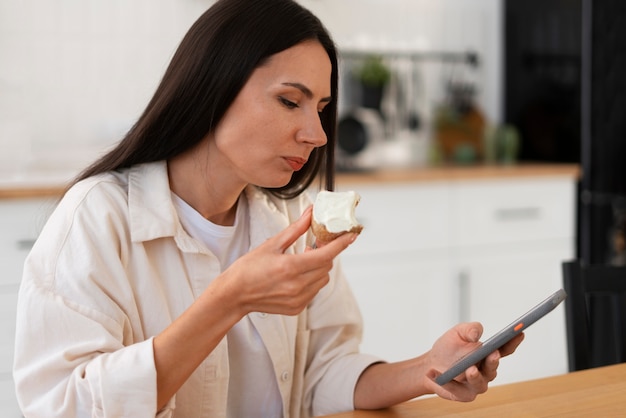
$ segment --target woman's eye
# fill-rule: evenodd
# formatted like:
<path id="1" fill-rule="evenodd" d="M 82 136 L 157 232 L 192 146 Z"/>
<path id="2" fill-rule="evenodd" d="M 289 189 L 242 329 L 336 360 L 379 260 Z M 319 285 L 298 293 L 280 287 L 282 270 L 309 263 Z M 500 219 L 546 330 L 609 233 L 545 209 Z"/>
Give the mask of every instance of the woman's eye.
<path id="1" fill-rule="evenodd" d="M 299 107 L 297 103 L 291 101 L 283 97 L 279 97 L 280 100 L 283 105 L 290 109 L 298 108 Z"/>

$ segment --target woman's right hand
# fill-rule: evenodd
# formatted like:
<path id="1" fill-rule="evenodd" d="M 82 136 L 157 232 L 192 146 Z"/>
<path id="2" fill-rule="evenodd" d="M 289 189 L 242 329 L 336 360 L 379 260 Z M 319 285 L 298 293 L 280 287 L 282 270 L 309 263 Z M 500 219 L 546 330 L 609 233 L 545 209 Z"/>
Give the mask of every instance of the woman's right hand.
<path id="1" fill-rule="evenodd" d="M 298 314 L 309 304 L 314 297 L 329 281 L 329 273 L 333 265 L 334 258 L 351 244 L 356 238 L 358 234 L 346 234 L 320 248 L 299 254 L 285 254 L 286 249 L 310 228 L 312 214 L 312 206 L 305 210 L 300 218 L 281 232 L 233 263 L 220 278 L 222 286 L 235 286 L 232 292 L 238 299 L 238 304 L 244 315 L 250 312 L 260 312 L 290 315 Z"/>
<path id="2" fill-rule="evenodd" d="M 212 282 L 194 303 L 168 327 L 154 338 L 154 353 L 157 372 L 158 409 L 162 408 L 179 389 L 197 367 L 215 348 L 231 328 L 244 316 L 250 312 L 259 312 L 294 315 L 302 311 L 328 281 L 334 258 L 354 241 L 356 234 L 347 234 L 320 248 L 299 254 L 285 254 L 285 250 L 310 228 L 312 208 L 305 210 L 301 218 L 255 249 L 240 258 Z"/>

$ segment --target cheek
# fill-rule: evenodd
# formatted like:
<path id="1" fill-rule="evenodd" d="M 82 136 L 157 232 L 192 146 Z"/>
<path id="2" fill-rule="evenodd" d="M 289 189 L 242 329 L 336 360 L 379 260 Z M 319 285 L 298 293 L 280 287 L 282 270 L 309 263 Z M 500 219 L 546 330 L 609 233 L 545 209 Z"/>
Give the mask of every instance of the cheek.
<path id="1" fill-rule="evenodd" d="M 215 132 L 216 143 L 220 151 L 239 166 L 247 164 L 263 163 L 281 150 L 293 130 L 292 120 L 278 109 L 274 108 L 270 101 L 247 95 L 242 95 L 233 103 L 220 122 Z"/>
<path id="2" fill-rule="evenodd" d="M 284 118 L 268 118 L 266 114 L 263 118 L 256 115 L 252 115 L 249 117 L 245 117 L 234 127 L 229 132 L 232 137 L 225 140 L 239 146 L 242 153 L 249 154 L 257 153 L 260 158 L 263 155 L 276 152 L 284 142 L 290 130 L 289 122 Z"/>
<path id="3" fill-rule="evenodd" d="M 268 110 L 269 104 L 257 99 L 252 99 L 248 100 L 236 100 L 225 115 L 220 124 L 221 130 L 224 136 L 229 137 L 228 140 L 241 141 L 251 143 L 265 136 L 275 128 L 280 121 L 275 116 L 275 112 Z"/>
<path id="4" fill-rule="evenodd" d="M 241 123 L 225 124 L 216 130 L 215 141 L 216 146 L 221 154 L 227 158 L 232 164 L 242 170 L 251 169 L 256 169 L 261 165 L 265 164 L 271 153 L 276 148 L 270 139 L 275 137 L 273 131 L 274 127 L 270 124 L 262 122 L 257 122 L 250 118 L 241 118 Z"/>
<path id="5" fill-rule="evenodd" d="M 228 154 L 228 150 L 236 151 L 240 147 L 239 151 L 243 151 L 242 147 L 244 147 L 251 142 L 252 136 L 254 134 L 255 118 L 254 112 L 250 112 L 240 106 L 232 106 L 222 119 L 215 131 L 216 142 L 219 149 Z"/>

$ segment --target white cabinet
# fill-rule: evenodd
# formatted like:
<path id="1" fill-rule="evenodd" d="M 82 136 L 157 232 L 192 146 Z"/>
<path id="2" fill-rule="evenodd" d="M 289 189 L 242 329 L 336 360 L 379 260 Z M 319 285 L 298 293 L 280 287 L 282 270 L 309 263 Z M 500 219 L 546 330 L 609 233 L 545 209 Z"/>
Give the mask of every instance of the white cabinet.
<path id="1" fill-rule="evenodd" d="M 374 257 L 370 255 L 345 253 L 343 259 L 344 269 L 361 309 L 365 325 L 363 339 L 362 350 L 390 360 L 406 359 L 428 350 L 434 341 L 443 331 L 440 326 L 441 322 L 435 318 L 441 314 L 442 307 L 433 296 L 444 294 L 445 290 L 441 288 L 449 274 L 447 263 L 440 255 L 416 258 L 407 254 L 382 253 Z"/>
<path id="2" fill-rule="evenodd" d="M 355 214 L 366 226 L 361 236 L 342 256 L 342 264 L 361 308 L 365 323 L 362 351 L 379 355 L 391 361 L 406 359 L 428 350 L 436 338 L 456 323 L 464 321 L 478 321 L 484 324 L 486 338 L 562 286 L 560 264 L 574 255 L 574 226 L 575 184 L 573 176 L 546 176 L 542 177 L 510 177 L 502 180 L 484 179 L 394 183 L 339 183 L 339 190 L 356 190 L 363 196 Z M 497 384 L 567 372 L 564 313 L 561 305 L 557 310 L 527 330 L 526 339 L 514 355 L 502 360 Z"/>
<path id="3" fill-rule="evenodd" d="M 561 286 L 560 262 L 571 257 L 571 251 L 566 250 L 566 245 L 552 244 L 536 244 L 531 248 L 478 248 L 473 251 L 467 251 L 457 259 L 460 315 L 459 321 L 480 321 L 484 328 L 485 339 L 513 321 Z M 558 374 L 567 372 L 567 362 L 565 330 L 564 307 L 562 303 L 555 310 L 525 331 L 526 338 L 514 354 L 501 360 L 498 379 L 495 383 L 499 384 Z"/>
<path id="4" fill-rule="evenodd" d="M 24 261 L 33 243 L 46 220 L 55 202 L 47 199 L 5 199 L 0 201 L 0 333 L 1 337 L 0 342 L 0 416 L 10 418 L 20 417 L 21 415 L 16 401 L 12 373 L 17 295 L 22 273 Z"/>
<path id="5" fill-rule="evenodd" d="M 453 182 L 451 195 L 452 213 L 451 220 L 454 245 L 459 247 L 492 244 L 499 245 L 511 243 L 523 243 L 572 238 L 574 223 L 574 181 L 570 178 L 519 178 L 471 180 Z"/>
<path id="6" fill-rule="evenodd" d="M 365 324 L 362 350 L 392 360 L 406 359 L 429 349 L 435 337 L 441 335 L 441 323 L 449 323 L 454 314 L 443 309 L 438 302 L 450 292 L 449 286 L 450 267 L 448 262 L 450 242 L 449 207 L 449 188 L 444 184 L 433 182 L 416 187 L 412 184 L 359 185 L 355 187 L 361 198 L 356 214 L 364 229 L 357 241 L 341 256 L 343 268 L 360 305 Z"/>
<path id="7" fill-rule="evenodd" d="M 454 184 L 452 227 L 453 257 L 458 293 L 459 321 L 481 321 L 485 329 L 485 338 L 495 333 L 562 286 L 561 262 L 574 257 L 575 185 L 572 179 L 564 178 L 517 179 L 466 181 Z M 554 311 L 526 331 L 526 339 L 513 356 L 503 359 L 499 373 L 498 384 L 567 372 L 567 362 L 564 309 L 563 303 Z"/>

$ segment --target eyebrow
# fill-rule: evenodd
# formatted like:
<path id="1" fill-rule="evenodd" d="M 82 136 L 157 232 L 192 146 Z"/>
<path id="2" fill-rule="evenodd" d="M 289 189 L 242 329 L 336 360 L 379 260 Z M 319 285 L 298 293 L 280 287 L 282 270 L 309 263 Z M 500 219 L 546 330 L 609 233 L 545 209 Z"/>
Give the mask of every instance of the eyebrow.
<path id="1" fill-rule="evenodd" d="M 306 86 L 300 83 L 294 82 L 285 82 L 281 84 L 287 86 L 288 86 L 296 88 L 302 92 L 307 98 L 311 99 L 313 96 L 313 92 Z M 328 102 L 332 101 L 332 97 L 328 96 L 321 99 L 320 102 L 328 103 Z"/>

